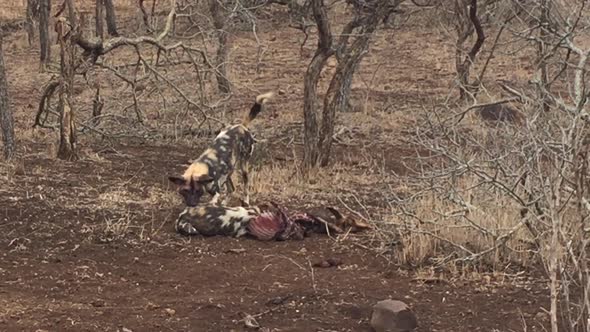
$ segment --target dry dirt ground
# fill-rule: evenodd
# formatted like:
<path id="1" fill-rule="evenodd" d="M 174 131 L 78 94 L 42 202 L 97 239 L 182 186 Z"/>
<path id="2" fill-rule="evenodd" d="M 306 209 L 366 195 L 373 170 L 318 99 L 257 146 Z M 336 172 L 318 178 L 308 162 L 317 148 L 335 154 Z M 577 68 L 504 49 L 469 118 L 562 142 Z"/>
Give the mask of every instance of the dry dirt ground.
<path id="1" fill-rule="evenodd" d="M 5 50 L 11 97 L 16 116 L 20 147 L 16 166 L 2 165 L 0 179 L 0 331 L 243 331 L 243 314 L 253 315 L 267 331 L 369 331 L 370 306 L 385 298 L 401 299 L 411 305 L 419 318 L 419 331 L 508 331 L 543 330 L 547 292 L 544 282 L 531 272 L 476 273 L 464 275 L 425 271 L 393 264 L 391 251 L 379 254 L 362 244 L 371 234 L 363 234 L 340 241 L 317 235 L 303 241 L 259 242 L 249 239 L 185 237 L 175 234 L 172 222 L 183 207 L 165 178 L 171 173 L 182 171 L 182 164 L 198 154 L 211 137 L 178 142 L 130 139 L 108 142 L 82 137 L 83 159 L 73 163 L 53 159 L 55 134 L 30 129 L 41 90 L 50 75 L 38 73 L 38 50 L 26 47 L 22 31 L 6 37 Z M 257 162 L 254 203 L 273 199 L 291 206 L 328 203 L 344 210 L 337 197 L 354 191 L 371 209 L 383 206 L 384 191 L 396 184 L 385 173 L 404 170 L 398 159 L 408 152 L 390 134 L 411 123 L 412 113 L 434 96 L 444 94 L 452 77 L 450 47 L 444 46 L 441 35 L 429 27 L 410 25 L 380 34 L 360 72 L 366 81 L 379 71 L 370 85 L 357 78 L 353 89 L 364 99 L 364 91 L 371 91 L 370 102 L 382 108 L 366 113 L 343 114 L 338 125 L 350 129 L 354 146 L 338 144 L 335 164 L 310 183 L 286 179 L 293 176 L 301 146 L 283 137 L 300 134 L 302 78 L 314 46 L 310 42 L 302 59 L 299 53 L 300 32 L 280 25 L 280 20 L 260 26 L 259 37 L 269 44 L 268 59 L 263 73 L 254 80 L 247 74 L 252 72 L 251 34 L 241 31 L 235 38 L 232 76 L 238 84 L 235 102 L 237 110 L 248 108 L 253 92 L 243 86 L 255 86 L 257 91 L 280 88 L 284 91 L 254 125 L 257 134 L 268 140 Z M 331 268 L 311 268 L 312 263 L 327 258 L 339 258 L 344 264 Z"/>

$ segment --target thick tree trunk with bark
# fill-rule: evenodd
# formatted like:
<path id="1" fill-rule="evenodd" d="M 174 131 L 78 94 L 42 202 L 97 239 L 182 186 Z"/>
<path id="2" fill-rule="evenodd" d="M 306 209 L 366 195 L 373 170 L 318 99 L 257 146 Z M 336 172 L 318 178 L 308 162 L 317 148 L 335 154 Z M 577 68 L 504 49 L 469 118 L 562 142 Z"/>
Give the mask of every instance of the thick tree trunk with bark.
<path id="1" fill-rule="evenodd" d="M 58 38 L 60 45 L 60 74 L 58 91 L 59 93 L 59 100 L 58 107 L 60 114 L 60 142 L 57 157 L 64 160 L 78 160 L 77 151 L 76 126 L 75 126 L 73 105 L 70 100 L 72 94 L 74 77 L 75 73 L 74 69 L 75 47 L 72 43 L 72 39 L 73 33 L 67 33 L 69 29 L 66 21 L 63 17 L 58 20 L 56 29 L 58 33 Z"/>
<path id="2" fill-rule="evenodd" d="M 41 70 L 44 71 L 46 66 L 50 60 L 50 51 L 49 28 L 49 18 L 51 6 L 50 5 L 50 0 L 40 0 L 39 5 L 39 29 L 40 51 L 40 60 Z"/>
<path id="3" fill-rule="evenodd" d="M 3 151 L 5 159 L 11 159 L 14 155 L 16 148 L 14 133 L 14 128 L 13 117 L 9 102 L 8 89 L 8 82 L 7 82 L 5 66 L 3 55 L 2 42 L 2 36 L 0 33 L 0 124 L 2 132 L 2 138 L 4 147 Z"/>
<path id="4" fill-rule="evenodd" d="M 330 56 L 333 55 L 332 45 L 333 41 L 327 11 L 322 0 L 313 0 L 312 3 L 313 16 L 318 27 L 318 46 L 314 56 L 309 65 L 304 80 L 304 155 L 303 164 L 305 169 L 310 169 L 316 167 L 319 161 L 320 153 L 318 146 L 319 140 L 319 127 L 318 120 L 320 117 L 319 103 L 317 101 L 317 88 L 321 72 Z"/>
<path id="5" fill-rule="evenodd" d="M 216 78 L 219 91 L 223 93 L 229 93 L 231 90 L 231 84 L 228 78 L 227 69 L 228 58 L 230 45 L 228 33 L 225 29 L 225 24 L 226 18 L 223 12 L 224 10 L 219 3 L 218 0 L 209 0 L 209 6 L 217 36 L 218 42 L 218 47 L 215 60 L 216 70 Z"/>
<path id="6" fill-rule="evenodd" d="M 110 36 L 119 36 L 117 27 L 116 18 L 115 8 L 113 4 L 113 0 L 103 0 L 105 8 L 106 16 L 107 30 Z"/>
<path id="7" fill-rule="evenodd" d="M 96 0 L 95 5 L 95 33 L 98 38 L 103 39 L 104 37 L 104 18 L 103 7 L 104 5 L 103 0 Z"/>

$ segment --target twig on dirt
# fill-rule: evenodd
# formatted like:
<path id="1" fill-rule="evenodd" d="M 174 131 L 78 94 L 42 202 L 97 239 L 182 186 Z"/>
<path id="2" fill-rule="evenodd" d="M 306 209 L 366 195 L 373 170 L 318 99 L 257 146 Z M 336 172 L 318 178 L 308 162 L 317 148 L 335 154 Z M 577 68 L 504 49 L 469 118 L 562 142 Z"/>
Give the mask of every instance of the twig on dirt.
<path id="1" fill-rule="evenodd" d="M 275 257 L 282 258 L 288 260 L 301 269 L 301 270 L 306 271 L 307 271 L 304 267 L 296 262 L 292 259 L 286 256 L 282 255 L 266 255 L 262 257 L 264 258 Z"/>
<path id="2" fill-rule="evenodd" d="M 244 317 L 238 321 L 236 322 L 243 322 L 246 326 L 247 327 L 252 328 L 256 328 L 256 329 L 260 328 L 260 324 L 256 321 L 256 318 L 259 318 L 265 315 L 273 312 L 276 311 L 282 307 L 282 305 L 278 305 L 274 307 L 264 311 L 257 314 L 251 315 L 244 312 L 238 312 L 238 315 L 242 315 Z"/>
<path id="3" fill-rule="evenodd" d="M 142 171 L 145 166 L 146 165 L 142 163 L 141 167 L 139 167 L 139 168 L 128 180 L 124 182 L 119 184 L 120 189 L 121 188 L 125 186 L 129 183 Z"/>
<path id="4" fill-rule="evenodd" d="M 316 284 L 314 270 L 311 262 L 309 258 L 307 258 L 309 268 L 311 277 L 312 285 L 312 286 L 314 293 L 317 293 L 317 289 Z"/>

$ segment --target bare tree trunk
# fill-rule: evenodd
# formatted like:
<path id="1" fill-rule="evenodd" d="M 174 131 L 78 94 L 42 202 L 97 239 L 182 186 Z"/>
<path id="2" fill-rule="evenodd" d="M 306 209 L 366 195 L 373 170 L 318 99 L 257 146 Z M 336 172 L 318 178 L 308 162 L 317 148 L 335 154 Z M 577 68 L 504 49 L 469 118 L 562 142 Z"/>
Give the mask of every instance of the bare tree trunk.
<path id="1" fill-rule="evenodd" d="M 306 72 L 304 80 L 304 155 L 303 164 L 305 169 L 310 169 L 316 167 L 319 161 L 319 127 L 318 120 L 320 113 L 318 109 L 317 96 L 317 87 L 319 80 L 321 71 L 329 58 L 333 53 L 332 45 L 333 41 L 328 15 L 323 0 L 312 0 L 312 4 L 313 15 L 318 28 L 318 46 L 314 56 L 311 61 Z"/>
<path id="2" fill-rule="evenodd" d="M 39 29 L 40 51 L 40 62 L 41 70 L 44 71 L 47 65 L 50 60 L 50 52 L 49 29 L 49 16 L 51 5 L 49 0 L 40 0 L 39 6 Z"/>
<path id="3" fill-rule="evenodd" d="M 549 111 L 549 105 L 547 95 L 549 87 L 548 80 L 549 82 L 546 58 L 547 53 L 546 50 L 546 46 L 549 41 L 549 35 L 548 31 L 550 22 L 549 17 L 550 9 L 552 2 L 551 0 L 543 0 L 541 4 L 540 24 L 540 28 L 539 32 L 540 36 L 540 42 L 537 43 L 537 61 L 538 65 L 537 70 L 538 79 L 540 84 L 537 89 L 538 99 L 541 103 L 544 111 Z"/>
<path id="4" fill-rule="evenodd" d="M 552 213 L 551 224 L 551 240 L 549 258 L 550 295 L 550 312 L 551 332 L 558 332 L 558 300 L 560 292 L 559 285 L 559 266 L 561 247 L 559 241 L 559 237 L 561 225 L 561 217 L 556 213 Z M 557 195 L 556 201 L 559 202 L 559 190 L 555 190 L 553 194 Z M 558 211 L 560 207 L 560 203 L 557 203 L 555 208 L 552 212 Z"/>
<path id="5" fill-rule="evenodd" d="M 353 76 L 360 62 L 366 53 L 371 39 L 378 26 L 400 2 L 375 1 L 375 2 L 352 3 L 355 7 L 355 17 L 345 25 L 336 43 L 334 43 L 326 8 L 323 0 L 312 0 L 311 4 L 315 21 L 318 28 L 318 47 L 306 73 L 304 84 L 304 168 L 308 169 L 319 166 L 325 166 L 329 163 L 334 132 L 335 120 L 337 112 L 344 112 L 349 106 L 349 100 Z M 338 64 L 323 101 L 323 112 L 321 112 L 321 128 L 319 127 L 318 120 L 320 113 L 316 104 L 319 75 L 328 58 L 336 53 L 338 60 Z M 349 42 L 350 36 L 354 36 L 354 42 Z"/>
<path id="6" fill-rule="evenodd" d="M 73 34 L 66 31 L 68 25 L 65 19 L 61 17 L 58 22 L 56 28 L 60 45 L 60 68 L 59 91 L 59 99 L 58 108 L 60 112 L 60 142 L 57 157 L 64 160 L 78 160 L 77 151 L 76 128 L 74 118 L 74 111 L 70 99 L 73 90 L 75 47 L 72 43 L 72 39 Z M 77 27 L 74 22 L 74 29 Z"/>
<path id="7" fill-rule="evenodd" d="M 481 49 L 485 40 L 484 32 L 478 17 L 477 4 L 477 0 L 469 0 L 468 13 L 470 24 L 472 24 L 477 36 L 476 40 L 470 51 L 467 55 L 464 60 L 461 60 L 461 48 L 471 33 L 469 29 L 465 28 L 464 33 L 458 37 L 457 44 L 456 69 L 460 86 L 460 99 L 464 100 L 471 91 L 474 90 L 474 86 L 469 82 L 470 70 L 475 61 L 477 55 Z M 458 7 L 466 4 L 462 1 L 456 1 L 456 7 L 458 12 L 463 9 Z"/>
<path id="8" fill-rule="evenodd" d="M 96 0 L 95 5 L 95 32 L 97 37 L 101 39 L 105 38 L 104 37 L 104 18 L 103 7 L 104 5 L 103 0 Z"/>
<path id="9" fill-rule="evenodd" d="M 231 90 L 231 84 L 228 78 L 227 68 L 229 49 L 230 48 L 228 34 L 225 28 L 225 24 L 226 18 L 222 11 L 224 10 L 219 3 L 220 0 L 209 0 L 210 11 L 211 13 L 218 40 L 218 47 L 216 55 L 216 78 L 219 91 L 223 93 L 229 93 Z"/>
<path id="10" fill-rule="evenodd" d="M 35 22 L 38 15 L 38 7 L 39 5 L 38 0 L 27 0 L 26 15 L 26 28 L 29 46 L 33 46 L 35 35 Z"/>
<path id="11" fill-rule="evenodd" d="M 115 37 L 120 35 L 117 30 L 116 16 L 115 9 L 115 8 L 113 4 L 113 0 L 103 0 L 105 8 L 106 16 L 107 30 L 109 34 L 110 35 Z"/>
<path id="12" fill-rule="evenodd" d="M 0 124 L 2 131 L 2 137 L 4 148 L 4 156 L 6 159 L 10 159 L 14 156 L 16 148 L 15 142 L 13 117 L 9 102 L 8 89 L 8 84 L 6 76 L 5 65 L 3 57 L 2 40 L 2 34 L 0 34 Z"/>
<path id="13" fill-rule="evenodd" d="M 324 100 L 324 106 L 321 129 L 318 143 L 320 155 L 320 166 L 328 166 L 333 139 L 335 122 L 335 116 L 337 112 L 344 112 L 349 106 L 350 92 L 353 76 L 360 63 L 367 51 L 372 35 L 383 18 L 378 14 L 368 22 L 352 45 L 345 51 L 337 66 L 336 71 L 332 79 Z"/>
<path id="14" fill-rule="evenodd" d="M 157 0 L 153 0 L 152 5 L 150 16 L 153 17 L 154 17 L 155 13 L 156 3 L 157 5 Z"/>
<path id="15" fill-rule="evenodd" d="M 139 0 L 139 7 L 142 13 L 142 18 L 148 32 L 152 32 L 152 29 L 150 24 L 149 17 L 148 13 L 144 5 L 145 0 Z"/>

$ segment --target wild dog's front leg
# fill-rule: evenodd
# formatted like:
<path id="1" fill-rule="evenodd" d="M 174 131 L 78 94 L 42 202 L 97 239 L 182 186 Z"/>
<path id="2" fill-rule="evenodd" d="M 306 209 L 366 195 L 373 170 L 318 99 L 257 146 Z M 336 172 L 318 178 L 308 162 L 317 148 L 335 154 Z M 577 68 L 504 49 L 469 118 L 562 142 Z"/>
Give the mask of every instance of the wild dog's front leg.
<path id="1" fill-rule="evenodd" d="M 220 190 L 219 183 L 216 179 L 216 181 L 213 181 L 210 185 L 206 187 L 207 192 L 214 197 L 209 201 L 210 206 L 211 205 L 217 205 L 220 195 Z"/>
<path id="2" fill-rule="evenodd" d="M 231 198 L 231 194 L 235 191 L 235 187 L 232 180 L 231 175 L 230 173 L 225 180 L 226 194 L 224 199 L 223 199 L 221 204 L 225 206 L 226 205 L 227 205 L 230 198 Z"/>
<path id="3" fill-rule="evenodd" d="M 218 204 L 219 196 L 220 198 L 220 194 L 221 193 L 217 192 L 215 193 L 214 193 L 212 198 L 209 203 L 211 205 L 216 205 Z"/>
<path id="4" fill-rule="evenodd" d="M 243 187 L 243 200 L 242 200 L 245 206 L 249 206 L 250 204 L 249 199 L 250 201 L 249 192 L 249 165 L 248 161 L 245 160 L 240 163 L 240 172 L 242 177 Z"/>

